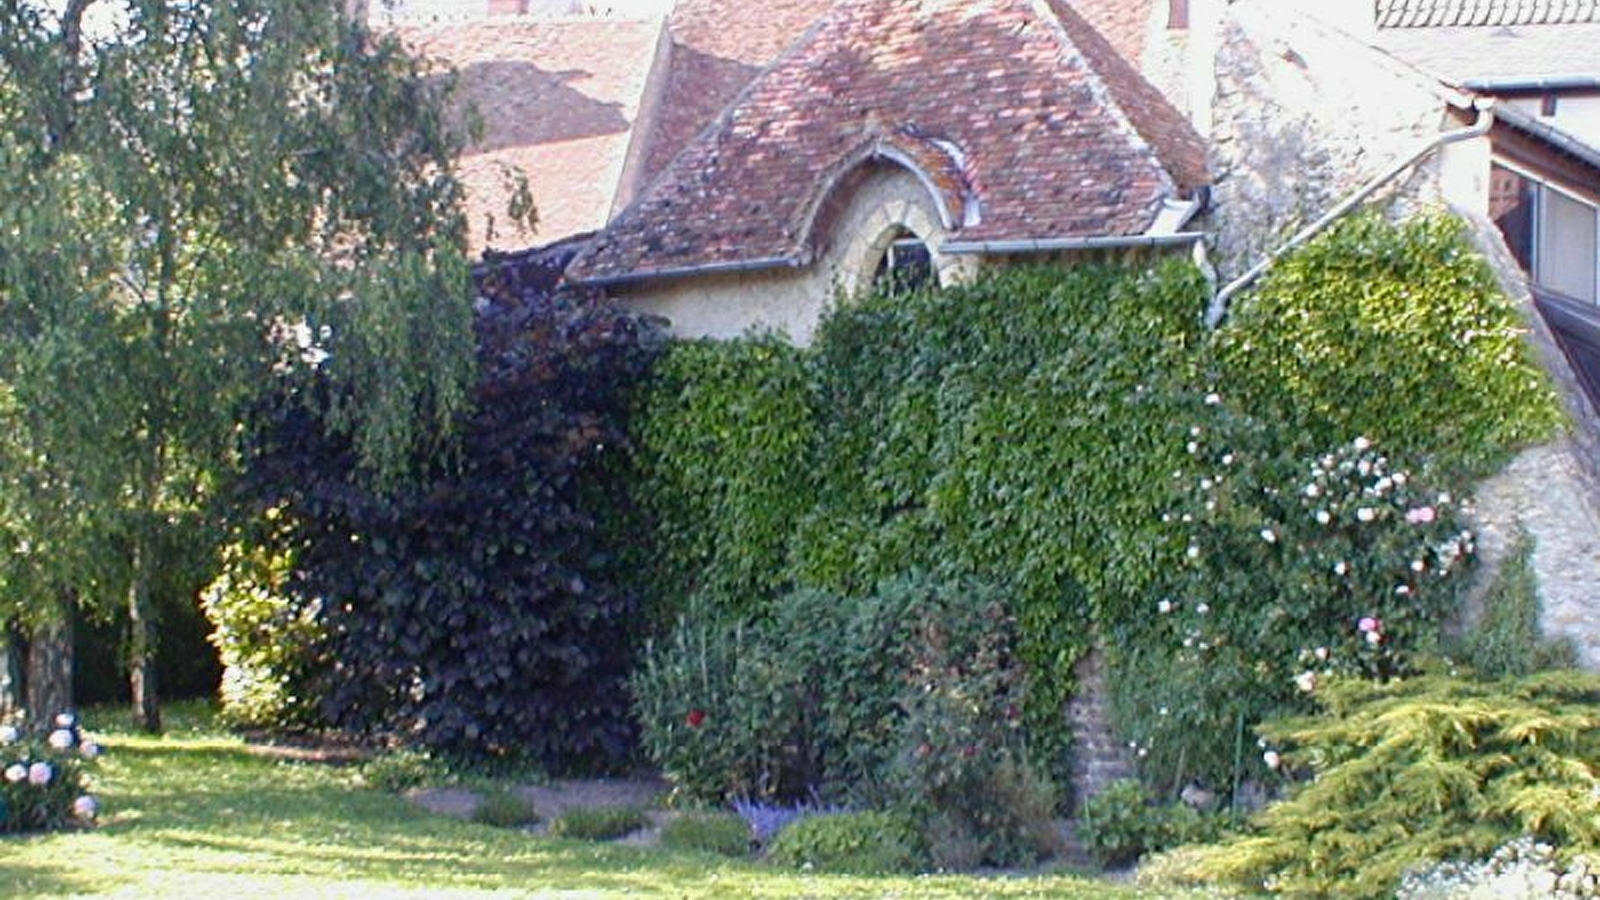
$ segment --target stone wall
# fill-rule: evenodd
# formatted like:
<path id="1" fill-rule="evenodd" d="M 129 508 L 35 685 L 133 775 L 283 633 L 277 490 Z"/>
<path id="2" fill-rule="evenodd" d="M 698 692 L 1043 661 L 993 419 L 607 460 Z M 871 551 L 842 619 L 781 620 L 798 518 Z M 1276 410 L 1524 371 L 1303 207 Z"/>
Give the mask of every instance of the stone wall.
<path id="1" fill-rule="evenodd" d="M 1105 664 L 1102 650 L 1096 649 L 1080 662 L 1074 672 L 1077 688 L 1066 712 L 1073 738 L 1072 781 L 1073 799 L 1077 804 L 1104 791 L 1113 781 L 1135 776 L 1134 759 L 1126 746 L 1118 740 L 1110 724 L 1108 690 L 1105 680 Z"/>
<path id="2" fill-rule="evenodd" d="M 1211 166 L 1215 181 L 1208 225 L 1214 236 L 1213 257 L 1224 280 L 1240 274 L 1294 231 L 1334 207 L 1338 201 L 1449 127 L 1445 99 L 1437 84 L 1348 35 L 1305 16 L 1293 17 L 1265 2 L 1241 2 L 1221 11 L 1216 27 Z M 1435 201 L 1442 195 L 1437 160 L 1400 178 L 1384 196 L 1402 198 L 1401 209 Z"/>
<path id="3" fill-rule="evenodd" d="M 1571 639 L 1579 652 L 1579 661 L 1587 668 L 1600 671 L 1600 418 L 1533 304 L 1526 276 L 1515 262 L 1494 225 L 1487 218 L 1467 210 L 1457 211 L 1471 225 L 1474 239 L 1527 323 L 1529 341 L 1555 384 L 1571 423 L 1567 433 L 1551 444 L 1523 451 L 1504 470 L 1478 487 L 1476 501 L 1481 575 L 1466 616 L 1472 620 L 1482 611 L 1476 608 L 1499 571 L 1511 542 L 1520 530 L 1534 540 L 1533 566 L 1541 599 L 1541 624 L 1546 637 Z"/>

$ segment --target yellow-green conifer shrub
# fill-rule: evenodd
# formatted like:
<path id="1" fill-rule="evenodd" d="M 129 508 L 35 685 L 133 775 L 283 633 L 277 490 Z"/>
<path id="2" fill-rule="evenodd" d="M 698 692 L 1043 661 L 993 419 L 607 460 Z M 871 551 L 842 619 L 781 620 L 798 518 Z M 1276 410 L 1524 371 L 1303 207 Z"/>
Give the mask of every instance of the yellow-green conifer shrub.
<path id="1" fill-rule="evenodd" d="M 1481 682 L 1437 674 L 1381 685 L 1355 679 L 1327 681 L 1315 689 L 1322 715 L 1287 720 L 1261 728 L 1265 756 L 1288 777 L 1306 779 L 1291 787 L 1288 798 L 1259 814 L 1250 832 L 1207 853 L 1199 870 L 1216 879 L 1290 898 L 1391 898 L 1404 873 L 1430 860 L 1479 859 L 1518 836 L 1531 836 L 1570 856 L 1596 852 L 1600 840 L 1600 676 L 1569 670 L 1503 681 Z"/>

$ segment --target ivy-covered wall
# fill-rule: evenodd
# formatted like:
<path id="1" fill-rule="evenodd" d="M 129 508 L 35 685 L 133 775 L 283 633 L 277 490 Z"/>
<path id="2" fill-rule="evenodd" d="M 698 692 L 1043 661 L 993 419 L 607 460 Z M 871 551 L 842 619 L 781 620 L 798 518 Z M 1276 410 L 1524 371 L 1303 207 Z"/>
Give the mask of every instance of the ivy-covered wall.
<path id="1" fill-rule="evenodd" d="M 1208 292 L 1201 274 L 1185 263 L 1008 269 L 943 291 L 864 298 L 838 306 L 804 350 L 773 337 L 680 344 L 666 356 L 642 402 L 637 424 L 642 586 L 664 622 L 686 609 L 760 617 L 787 588 L 808 586 L 860 597 L 886 578 L 914 570 L 998 584 L 1011 599 L 1028 673 L 1026 716 L 1034 745 L 1059 772 L 1067 754 L 1062 704 L 1072 693 L 1072 667 L 1097 640 L 1149 649 L 1178 635 L 1150 626 L 1161 599 L 1196 582 L 1191 552 L 1197 486 L 1234 477 L 1201 474 L 1192 430 L 1226 410 L 1250 426 L 1237 430 L 1261 468 L 1239 471 L 1240 513 L 1290 515 L 1275 499 L 1321 458 L 1359 438 L 1387 468 L 1418 471 L 1418 483 L 1454 490 L 1519 444 L 1547 434 L 1558 417 L 1547 387 L 1519 341 L 1513 313 L 1451 219 L 1427 217 L 1400 228 L 1371 217 L 1350 222 L 1281 265 L 1220 335 L 1206 335 L 1199 323 Z M 1305 593 L 1303 566 L 1284 565 L 1218 584 L 1239 628 L 1283 598 Z M 1398 565 L 1417 524 L 1408 494 L 1371 529 L 1353 529 L 1347 541 L 1353 564 Z M 1317 608 L 1316 637 L 1343 628 L 1358 650 L 1357 613 L 1385 575 L 1378 571 Z M 1117 653 L 1112 683 L 1148 684 L 1165 678 L 1171 647 L 1160 653 Z M 1255 652 L 1287 652 L 1308 632 L 1217 660 L 1237 691 L 1259 687 Z M 1218 541 L 1262 541 L 1242 520 L 1214 529 Z M 1130 703 L 1127 729 L 1160 712 L 1157 703 Z M 1255 558 L 1257 551 L 1206 547 L 1218 560 Z M 1231 718 L 1216 759 L 1232 758 L 1236 742 Z M 1429 528 L 1443 529 L 1445 505 L 1433 504 Z M 1168 778 L 1192 763 L 1166 758 Z M 1207 466 L 1235 455 L 1216 446 Z M 1269 671 L 1289 671 L 1295 660 L 1274 660 Z"/>

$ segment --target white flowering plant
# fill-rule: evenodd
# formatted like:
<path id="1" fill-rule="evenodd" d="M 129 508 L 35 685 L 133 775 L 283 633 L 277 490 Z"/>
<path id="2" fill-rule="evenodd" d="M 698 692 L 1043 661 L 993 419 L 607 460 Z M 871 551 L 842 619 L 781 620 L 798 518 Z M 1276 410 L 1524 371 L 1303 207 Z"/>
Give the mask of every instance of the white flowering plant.
<path id="1" fill-rule="evenodd" d="M 49 728 L 38 732 L 27 731 L 16 725 L 0 725 L 0 834 L 56 830 L 73 825 L 86 825 L 93 822 L 99 811 L 98 801 L 86 791 L 87 769 L 100 753 L 99 745 L 84 733 L 74 713 L 63 713 L 55 717 Z"/>
<path id="2" fill-rule="evenodd" d="M 1305 710 L 1320 681 L 1337 674 L 1383 679 L 1406 673 L 1419 653 L 1434 649 L 1441 620 L 1460 590 L 1475 553 L 1473 535 L 1461 525 L 1463 501 L 1430 485 L 1426 474 L 1396 464 L 1367 436 L 1355 436 L 1331 450 L 1283 446 L 1282 432 L 1235 412 L 1214 392 L 1184 437 L 1189 464 L 1173 474 L 1181 502 L 1162 517 L 1168 537 L 1166 575 L 1126 642 L 1142 671 L 1163 671 L 1165 678 L 1125 686 L 1118 704 L 1123 727 L 1139 748 L 1149 778 L 1173 786 L 1195 779 L 1226 789 L 1249 777 L 1271 778 L 1275 769 L 1247 735 L 1264 718 Z"/>

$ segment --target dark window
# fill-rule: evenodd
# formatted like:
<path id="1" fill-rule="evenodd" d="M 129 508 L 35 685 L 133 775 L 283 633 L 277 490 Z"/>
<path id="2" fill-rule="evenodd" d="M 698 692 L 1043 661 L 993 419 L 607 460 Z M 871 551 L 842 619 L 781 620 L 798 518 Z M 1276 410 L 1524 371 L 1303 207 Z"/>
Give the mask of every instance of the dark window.
<path id="1" fill-rule="evenodd" d="M 1187 29 L 1189 25 L 1189 5 L 1188 0 L 1169 0 L 1169 9 L 1168 28 L 1173 29 Z"/>
<path id="2" fill-rule="evenodd" d="M 1542 98 L 1541 105 L 1541 115 L 1547 117 L 1552 117 L 1557 115 L 1558 105 L 1558 98 L 1553 95 L 1547 95 Z"/>
<path id="3" fill-rule="evenodd" d="M 933 284 L 934 274 L 931 253 L 925 243 L 908 232 L 902 232 L 889 246 L 879 264 L 874 277 L 874 288 L 889 293 L 896 293 L 914 291 Z"/>
<path id="4" fill-rule="evenodd" d="M 1491 177 L 1490 215 L 1499 228 L 1518 263 L 1526 271 L 1533 272 L 1536 184 L 1513 171 L 1499 166 L 1493 166 Z"/>

